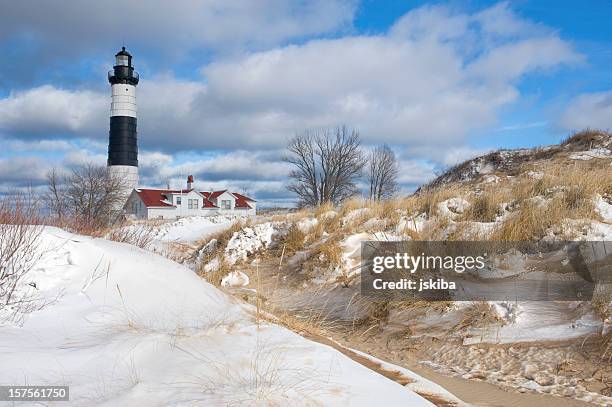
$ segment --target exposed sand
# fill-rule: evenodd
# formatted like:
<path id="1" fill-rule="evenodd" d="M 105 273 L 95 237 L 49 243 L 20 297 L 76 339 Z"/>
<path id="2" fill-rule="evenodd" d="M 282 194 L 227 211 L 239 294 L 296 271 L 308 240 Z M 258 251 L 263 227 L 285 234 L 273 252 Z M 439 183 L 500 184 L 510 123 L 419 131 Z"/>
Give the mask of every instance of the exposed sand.
<path id="1" fill-rule="evenodd" d="M 570 398 L 530 392 L 522 393 L 513 390 L 509 387 L 504 388 L 484 381 L 453 376 L 452 373 L 443 373 L 417 361 L 414 351 L 404 352 L 390 351 L 381 340 L 363 341 L 363 338 L 355 337 L 345 337 L 339 340 L 348 346 L 356 348 L 390 362 L 407 368 L 424 377 L 437 383 L 464 401 L 475 406 L 488 407 L 506 406 L 513 407 L 551 407 L 592 406 L 596 404 Z"/>
<path id="2" fill-rule="evenodd" d="M 482 344 L 466 346 L 456 339 L 437 340 L 427 336 L 416 339 L 400 335 L 407 326 L 403 325 L 393 327 L 392 321 L 383 321 L 380 326 L 356 328 L 347 323 L 347 318 L 340 315 L 348 310 L 346 296 L 352 296 L 352 289 L 333 290 L 329 296 L 322 292 L 313 293 L 302 287 L 303 280 L 296 275 L 280 273 L 277 265 L 260 264 L 258 289 L 261 295 L 275 306 L 299 314 L 301 310 L 311 314 L 318 306 L 323 315 L 337 319 L 338 327 L 325 333 L 343 346 L 361 351 L 385 361 L 404 367 L 440 385 L 464 401 L 475 406 L 508 406 L 515 407 L 611 405 L 610 398 L 604 396 L 612 383 L 612 366 L 594 356 L 596 345 L 588 341 L 584 347 L 580 346 L 581 338 L 570 343 L 548 343 L 543 341 L 531 344 L 498 345 Z M 434 335 L 441 334 L 447 330 L 440 324 L 438 333 L 434 327 L 422 327 Z M 442 400 L 438 400 L 439 405 L 447 405 Z M 251 275 L 248 265 L 244 270 Z"/>

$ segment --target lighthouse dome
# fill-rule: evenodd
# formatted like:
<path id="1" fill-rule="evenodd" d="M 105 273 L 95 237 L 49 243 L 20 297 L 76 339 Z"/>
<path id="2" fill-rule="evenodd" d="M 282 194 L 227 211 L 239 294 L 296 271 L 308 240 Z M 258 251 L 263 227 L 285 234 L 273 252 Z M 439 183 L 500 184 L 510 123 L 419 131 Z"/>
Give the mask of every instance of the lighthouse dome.
<path id="1" fill-rule="evenodd" d="M 111 84 L 124 84 L 137 85 L 139 81 L 139 77 L 138 73 L 134 71 L 134 67 L 132 65 L 132 55 L 123 47 L 115 56 L 116 58 L 114 67 L 108 74 L 108 79 Z"/>
<path id="2" fill-rule="evenodd" d="M 115 55 L 116 57 L 116 61 L 115 66 L 131 66 L 131 61 L 132 57 L 130 53 L 126 50 L 124 45 L 121 50 Z"/>

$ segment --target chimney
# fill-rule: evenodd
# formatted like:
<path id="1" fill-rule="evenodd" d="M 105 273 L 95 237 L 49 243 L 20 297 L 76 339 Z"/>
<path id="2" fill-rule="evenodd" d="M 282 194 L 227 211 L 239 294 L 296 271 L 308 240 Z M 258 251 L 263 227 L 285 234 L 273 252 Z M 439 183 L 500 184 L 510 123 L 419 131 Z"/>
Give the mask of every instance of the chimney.
<path id="1" fill-rule="evenodd" d="M 189 175 L 187 178 L 187 189 L 192 189 L 193 187 L 194 180 L 193 175 Z"/>

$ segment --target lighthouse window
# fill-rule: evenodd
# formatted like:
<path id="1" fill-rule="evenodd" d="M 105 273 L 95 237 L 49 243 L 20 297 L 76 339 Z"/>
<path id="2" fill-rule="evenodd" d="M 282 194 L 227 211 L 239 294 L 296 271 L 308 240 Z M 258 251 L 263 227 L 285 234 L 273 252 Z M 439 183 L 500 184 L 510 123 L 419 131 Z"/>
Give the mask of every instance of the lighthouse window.
<path id="1" fill-rule="evenodd" d="M 121 66 L 128 66 L 128 56 L 124 55 L 120 55 L 116 57 L 116 65 Z"/>

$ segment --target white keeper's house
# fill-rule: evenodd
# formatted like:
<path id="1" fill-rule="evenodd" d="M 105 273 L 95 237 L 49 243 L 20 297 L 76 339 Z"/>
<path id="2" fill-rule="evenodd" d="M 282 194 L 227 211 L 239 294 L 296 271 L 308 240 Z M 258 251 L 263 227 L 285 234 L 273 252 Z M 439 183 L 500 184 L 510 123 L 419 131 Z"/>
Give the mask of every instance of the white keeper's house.
<path id="1" fill-rule="evenodd" d="M 223 214 L 242 216 L 256 216 L 256 200 L 241 194 L 227 190 L 215 191 L 197 191 L 193 186 L 193 176 L 189 176 L 187 182 L 187 188 L 181 190 L 136 188 L 132 191 L 124 207 L 124 211 L 128 217 L 139 219 L 175 219 L 190 216 L 209 216 Z"/>

